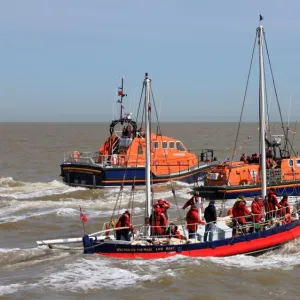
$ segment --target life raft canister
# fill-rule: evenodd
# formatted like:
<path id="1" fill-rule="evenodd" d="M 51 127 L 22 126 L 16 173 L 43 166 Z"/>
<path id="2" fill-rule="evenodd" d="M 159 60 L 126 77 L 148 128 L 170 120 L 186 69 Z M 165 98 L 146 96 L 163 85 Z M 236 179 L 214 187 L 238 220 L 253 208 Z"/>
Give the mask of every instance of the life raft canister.
<path id="1" fill-rule="evenodd" d="M 80 158 L 80 153 L 78 151 L 74 151 L 72 154 L 72 158 L 74 161 L 78 161 Z"/>

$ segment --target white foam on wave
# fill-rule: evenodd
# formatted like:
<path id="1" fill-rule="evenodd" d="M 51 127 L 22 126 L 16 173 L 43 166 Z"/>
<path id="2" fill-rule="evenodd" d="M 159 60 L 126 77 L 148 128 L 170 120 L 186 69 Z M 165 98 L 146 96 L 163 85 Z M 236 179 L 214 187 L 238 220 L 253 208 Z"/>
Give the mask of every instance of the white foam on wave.
<path id="1" fill-rule="evenodd" d="M 32 183 L 28 182 L 18 182 L 9 177 L 10 178 L 0 178 L 0 197 L 11 199 L 25 199 L 40 198 L 45 196 L 54 195 L 64 194 L 72 192 L 81 190 L 85 190 L 85 188 L 79 187 L 71 187 L 66 185 L 61 182 L 54 180 L 50 182 L 43 183 L 43 182 Z"/>
<path id="2" fill-rule="evenodd" d="M 102 288 L 109 289 L 118 289 L 130 286 L 134 286 L 139 282 L 155 279 L 155 275 L 145 273 L 138 270 L 129 270 L 127 265 L 124 269 L 114 265 L 113 261 L 102 259 L 89 259 L 81 258 L 74 263 L 66 265 L 65 269 L 56 273 L 52 273 L 44 277 L 38 284 L 57 291 L 61 291 L 68 290 L 73 292 L 93 290 L 98 290 Z"/>
<path id="3" fill-rule="evenodd" d="M 5 285 L 0 285 L 0 296 L 6 295 L 8 294 L 12 294 L 18 291 L 23 288 L 26 284 L 26 282 L 22 282 L 24 283 L 11 284 Z"/>

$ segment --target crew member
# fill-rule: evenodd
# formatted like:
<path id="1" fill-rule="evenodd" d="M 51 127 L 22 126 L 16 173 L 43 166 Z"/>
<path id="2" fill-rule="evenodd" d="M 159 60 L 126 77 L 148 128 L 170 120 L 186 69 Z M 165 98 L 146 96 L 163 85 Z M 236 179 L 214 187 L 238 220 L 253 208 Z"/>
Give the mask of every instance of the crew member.
<path id="1" fill-rule="evenodd" d="M 261 231 L 260 230 L 260 223 L 262 219 L 263 210 L 263 206 L 262 199 L 261 199 L 257 196 L 256 196 L 253 201 L 251 205 L 251 209 L 253 216 L 253 228 L 255 232 Z"/>
<path id="2" fill-rule="evenodd" d="M 251 215 L 251 213 L 247 207 L 246 205 L 246 201 L 244 200 L 244 196 L 239 196 L 236 201 L 232 209 L 232 219 L 233 227 L 232 236 L 234 237 L 236 236 L 237 226 L 241 226 L 240 228 L 243 234 L 244 232 L 245 234 L 246 216 L 247 215 Z"/>
<path id="3" fill-rule="evenodd" d="M 158 199 L 154 205 L 153 204 L 154 209 L 157 205 L 159 206 L 166 217 L 168 220 L 168 215 L 167 211 L 170 207 L 171 206 L 169 202 L 167 200 L 163 199 L 159 199 L 159 201 Z"/>
<path id="4" fill-rule="evenodd" d="M 245 153 L 243 153 L 240 159 L 240 161 L 247 163 L 247 159 Z"/>
<path id="5" fill-rule="evenodd" d="M 159 205 L 156 205 L 153 213 L 150 217 L 149 219 L 149 223 L 151 227 L 151 235 L 154 235 L 161 236 L 165 234 L 167 223 L 167 219 L 163 211 L 163 209 L 161 209 Z"/>
<path id="6" fill-rule="evenodd" d="M 215 224 L 217 220 L 217 217 L 215 205 L 214 206 L 215 202 L 214 200 L 211 200 L 208 206 L 205 208 L 204 213 L 204 217 L 206 224 L 205 226 L 204 241 L 207 241 L 207 237 L 209 234 L 209 241 L 212 242 L 213 238 L 213 233 L 215 228 Z"/>
<path id="7" fill-rule="evenodd" d="M 290 206 L 288 202 L 288 196 L 286 195 L 285 194 L 280 202 L 280 204 L 282 207 L 280 210 L 280 216 L 283 217 L 282 222 L 283 225 L 292 221 L 291 217 Z"/>
<path id="8" fill-rule="evenodd" d="M 193 194 L 193 196 L 186 202 L 182 208 L 183 209 L 187 208 L 187 207 L 192 205 L 198 203 L 199 199 L 199 193 L 195 191 Z"/>
<path id="9" fill-rule="evenodd" d="M 205 221 L 204 223 L 200 218 L 198 211 L 197 205 L 195 204 L 193 204 L 188 212 L 187 211 L 186 218 L 187 224 L 187 228 L 189 232 L 189 239 L 195 239 L 198 228 L 198 224 L 200 224 L 205 225 Z"/>
<path id="10" fill-rule="evenodd" d="M 118 221 L 115 228 L 127 227 L 129 228 L 127 228 L 116 230 L 116 238 L 117 240 L 121 240 L 123 236 L 123 238 L 124 240 L 129 241 L 131 240 L 129 233 L 132 232 L 133 232 L 134 228 L 131 223 L 130 220 L 130 215 L 129 211 L 126 210 L 121 216 Z"/>
<path id="11" fill-rule="evenodd" d="M 179 230 L 178 231 L 178 226 L 173 223 L 170 223 L 170 225 L 166 231 L 166 235 L 167 235 L 171 238 L 172 236 L 179 239 L 184 240 L 186 240 L 186 237 L 182 235 L 181 234 Z"/>
<path id="12" fill-rule="evenodd" d="M 276 197 L 274 188 L 271 188 L 268 194 L 265 210 L 267 212 L 266 217 L 267 220 L 269 220 L 273 218 L 277 215 L 276 210 L 281 208 L 281 206 L 278 201 L 277 197 Z"/>

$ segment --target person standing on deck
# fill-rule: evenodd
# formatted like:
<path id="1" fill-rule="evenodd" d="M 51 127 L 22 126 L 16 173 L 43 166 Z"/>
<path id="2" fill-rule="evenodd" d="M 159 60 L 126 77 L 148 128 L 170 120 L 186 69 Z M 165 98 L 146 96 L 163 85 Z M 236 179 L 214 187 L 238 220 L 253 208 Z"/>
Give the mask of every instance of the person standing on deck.
<path id="1" fill-rule="evenodd" d="M 164 213 L 163 209 L 161 209 L 159 205 L 156 205 L 153 213 L 150 217 L 149 220 L 149 224 L 151 228 L 151 235 L 162 236 L 165 234 L 167 223 L 167 219 Z"/>
<path id="2" fill-rule="evenodd" d="M 198 228 L 198 224 L 200 224 L 205 225 L 205 221 L 204 223 L 200 218 L 198 211 L 197 205 L 196 204 L 192 204 L 190 209 L 187 213 L 186 217 L 187 227 L 189 234 L 189 239 L 195 239 L 196 237 L 197 232 Z"/>
<path id="3" fill-rule="evenodd" d="M 279 203 L 277 197 L 276 197 L 274 188 L 271 188 L 268 194 L 267 201 L 266 205 L 265 210 L 267 214 L 266 215 L 266 219 L 269 220 L 275 217 L 276 217 L 277 213 L 276 210 L 282 208 L 282 207 Z"/>
<path id="4" fill-rule="evenodd" d="M 288 196 L 286 195 L 285 194 L 280 202 L 280 204 L 282 207 L 280 210 L 280 215 L 283 219 L 282 220 L 282 224 L 290 223 L 292 221 L 291 216 L 290 206 L 288 202 Z"/>
<path id="5" fill-rule="evenodd" d="M 193 206 L 191 205 L 195 204 L 199 202 L 199 196 L 198 192 L 195 191 L 193 194 L 193 196 L 186 202 L 182 208 L 183 209 L 187 208 L 189 206 Z"/>
<path id="6" fill-rule="evenodd" d="M 168 215 L 167 210 L 170 208 L 171 204 L 167 201 L 164 199 L 160 199 L 158 200 L 157 200 L 155 204 L 153 206 L 154 208 L 158 205 L 161 209 L 167 219 L 168 219 Z"/>
<path id="7" fill-rule="evenodd" d="M 217 220 L 217 217 L 215 205 L 214 206 L 215 202 L 214 200 L 211 200 L 208 206 L 205 208 L 204 213 L 204 218 L 206 222 L 205 229 L 204 237 L 204 241 L 207 241 L 207 237 L 209 234 L 209 242 L 212 242 L 213 237 L 213 233 L 215 229 L 215 224 Z"/>
<path id="8" fill-rule="evenodd" d="M 131 223 L 130 220 L 130 215 L 129 211 L 125 211 L 119 219 L 119 220 L 117 223 L 115 228 L 127 227 L 129 228 L 119 229 L 121 230 L 116 230 L 116 238 L 117 240 L 121 240 L 122 238 L 122 236 L 124 240 L 129 241 L 131 240 L 129 233 L 129 232 L 133 232 L 134 228 Z"/>
<path id="9" fill-rule="evenodd" d="M 232 209 L 232 219 L 233 227 L 232 236 L 235 237 L 237 232 L 237 227 L 240 226 L 241 226 L 241 230 L 243 234 L 244 233 L 246 232 L 244 227 L 246 224 L 246 215 L 251 215 L 251 213 L 247 207 L 246 205 L 246 201 L 244 200 L 244 196 L 239 196 L 236 201 Z"/>
<path id="10" fill-rule="evenodd" d="M 263 214 L 263 206 L 262 199 L 261 199 L 257 196 L 256 196 L 253 201 L 251 205 L 251 209 L 253 216 L 253 231 L 257 232 L 260 231 L 260 225 L 259 223 L 261 222 Z"/>

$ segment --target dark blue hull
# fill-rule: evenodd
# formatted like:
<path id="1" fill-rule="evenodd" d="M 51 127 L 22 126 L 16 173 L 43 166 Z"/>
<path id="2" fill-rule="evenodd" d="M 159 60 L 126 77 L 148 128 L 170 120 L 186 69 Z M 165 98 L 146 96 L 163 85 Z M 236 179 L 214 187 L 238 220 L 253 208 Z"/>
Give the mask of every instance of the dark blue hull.
<path id="1" fill-rule="evenodd" d="M 222 186 L 200 186 L 193 189 L 199 192 L 199 196 L 211 200 L 234 199 L 241 195 L 245 197 L 253 197 L 261 195 L 261 188 L 257 186 L 226 186 L 228 187 Z M 286 194 L 290 196 L 300 196 L 300 181 L 287 182 L 283 183 L 274 186 L 268 186 L 268 188 L 274 188 L 277 196 L 282 196 Z"/>
<path id="2" fill-rule="evenodd" d="M 147 259 L 154 258 L 163 258 L 180 254 L 188 256 L 200 257 L 215 256 L 220 257 L 241 254 L 255 254 L 278 247 L 285 243 L 294 239 L 300 236 L 300 222 L 298 218 L 289 224 L 279 226 L 266 230 L 255 233 L 251 233 L 232 238 L 227 238 L 211 242 L 205 242 L 165 245 L 153 245 L 149 239 L 149 245 L 130 244 L 130 242 L 112 241 L 99 241 L 91 239 L 86 235 L 83 238 L 84 253 L 89 254 L 96 253 L 100 255 L 109 256 L 119 258 L 143 258 Z M 287 234 L 288 231 L 292 234 Z"/>
<path id="3" fill-rule="evenodd" d="M 118 186 L 122 184 L 129 186 L 134 185 L 145 185 L 145 167 L 130 168 L 120 167 L 111 168 L 109 167 L 105 168 L 95 165 L 74 164 L 61 164 L 61 175 L 65 183 L 71 186 L 79 186 L 91 188 L 98 188 Z M 167 182 L 171 180 L 179 181 L 187 183 L 193 183 L 205 177 L 209 169 L 209 165 L 203 165 L 198 168 L 185 172 L 179 172 L 175 174 L 161 176 L 157 176 L 152 173 L 151 177 L 154 184 Z"/>

